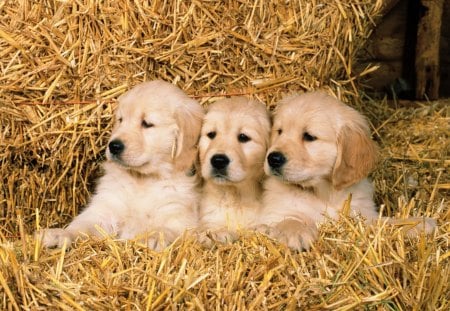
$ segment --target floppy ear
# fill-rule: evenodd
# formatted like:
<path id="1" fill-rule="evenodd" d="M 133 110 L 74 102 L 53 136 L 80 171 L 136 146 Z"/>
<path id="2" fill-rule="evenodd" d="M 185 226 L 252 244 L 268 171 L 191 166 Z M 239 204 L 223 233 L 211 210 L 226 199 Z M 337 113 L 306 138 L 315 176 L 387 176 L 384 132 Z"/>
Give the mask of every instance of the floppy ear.
<path id="1" fill-rule="evenodd" d="M 374 167 L 377 161 L 378 151 L 376 144 L 370 138 L 365 129 L 357 127 L 344 126 L 338 135 L 337 142 L 337 157 L 332 174 L 332 183 L 335 188 L 339 190 L 354 184 L 367 176 Z"/>
<path id="2" fill-rule="evenodd" d="M 196 162 L 197 158 L 197 144 L 199 139 L 204 112 L 201 106 L 195 101 L 190 99 L 175 111 L 175 118 L 177 123 L 178 129 L 172 152 L 172 157 L 175 163 L 175 169 L 188 172 Z"/>

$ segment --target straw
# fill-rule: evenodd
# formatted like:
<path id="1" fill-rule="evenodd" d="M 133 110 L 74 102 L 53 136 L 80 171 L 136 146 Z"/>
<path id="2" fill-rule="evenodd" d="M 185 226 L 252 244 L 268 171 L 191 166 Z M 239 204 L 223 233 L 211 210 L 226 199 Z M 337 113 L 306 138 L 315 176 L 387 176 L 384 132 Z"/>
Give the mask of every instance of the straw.
<path id="1" fill-rule="evenodd" d="M 444 100 L 395 109 L 397 103 L 365 97 L 359 80 L 375 69 L 375 64 L 360 73 L 353 71 L 361 50 L 379 18 L 378 13 L 383 7 L 382 0 L 216 1 L 45 1 L 4 1 L 0 6 L 0 308 L 8 310 L 96 310 L 137 309 L 156 310 L 177 309 L 200 310 L 362 310 L 449 310 L 450 257 L 449 242 L 450 223 L 449 200 L 449 102 Z M 155 252 L 134 241 L 119 241 L 111 237 L 80 239 L 60 250 L 44 249 L 32 236 L 37 228 L 66 226 L 87 203 L 99 176 L 117 97 L 137 83 L 156 78 L 175 83 L 204 105 L 221 97 L 238 94 L 257 97 L 271 107 L 286 93 L 323 87 L 366 114 L 371 122 L 375 138 L 381 147 L 381 163 L 372 175 L 376 188 L 375 199 L 385 215 L 400 217 L 427 216 L 438 220 L 439 230 L 430 237 L 408 238 L 401 228 L 386 225 L 370 228 L 344 214 L 339 222 L 327 222 L 320 229 L 320 236 L 310 252 L 297 253 L 263 235 L 245 232 L 235 244 L 203 246 L 187 235 L 162 252 Z"/>

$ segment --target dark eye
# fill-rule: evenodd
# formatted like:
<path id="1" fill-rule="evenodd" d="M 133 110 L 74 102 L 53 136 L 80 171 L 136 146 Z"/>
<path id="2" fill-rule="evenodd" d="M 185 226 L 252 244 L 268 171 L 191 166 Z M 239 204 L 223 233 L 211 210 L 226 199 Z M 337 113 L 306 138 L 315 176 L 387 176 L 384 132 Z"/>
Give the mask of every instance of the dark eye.
<path id="1" fill-rule="evenodd" d="M 238 136 L 238 141 L 242 143 L 245 143 L 251 140 L 251 138 L 245 134 L 241 133 Z"/>
<path id="2" fill-rule="evenodd" d="M 215 138 L 216 136 L 216 132 L 214 131 L 210 132 L 208 132 L 207 135 L 207 137 L 211 139 L 211 140 Z"/>
<path id="3" fill-rule="evenodd" d="M 278 135 L 281 135 L 283 131 L 281 128 L 277 130 Z"/>
<path id="4" fill-rule="evenodd" d="M 148 121 L 143 120 L 141 124 L 143 128 L 150 128 L 154 126 L 154 124 L 152 123 L 146 122 Z"/>
<path id="5" fill-rule="evenodd" d="M 117 121 L 118 123 L 122 123 L 122 119 L 123 121 L 122 117 L 118 118 Z"/>
<path id="6" fill-rule="evenodd" d="M 303 140 L 306 141 L 311 142 L 316 140 L 318 138 L 312 135 L 307 132 L 306 131 L 303 135 Z"/>

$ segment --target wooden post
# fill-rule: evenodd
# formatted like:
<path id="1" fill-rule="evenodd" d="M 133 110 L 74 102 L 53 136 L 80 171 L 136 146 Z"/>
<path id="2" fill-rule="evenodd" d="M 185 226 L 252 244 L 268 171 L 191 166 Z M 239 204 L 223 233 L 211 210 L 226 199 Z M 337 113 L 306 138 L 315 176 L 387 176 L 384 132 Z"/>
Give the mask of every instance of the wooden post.
<path id="1" fill-rule="evenodd" d="M 417 36 L 415 64 L 416 78 L 416 99 L 423 99 L 426 97 L 430 99 L 437 99 L 439 96 L 439 85 L 440 81 L 439 68 L 439 54 L 441 27 L 444 0 L 420 0 L 419 9 L 419 18 Z"/>

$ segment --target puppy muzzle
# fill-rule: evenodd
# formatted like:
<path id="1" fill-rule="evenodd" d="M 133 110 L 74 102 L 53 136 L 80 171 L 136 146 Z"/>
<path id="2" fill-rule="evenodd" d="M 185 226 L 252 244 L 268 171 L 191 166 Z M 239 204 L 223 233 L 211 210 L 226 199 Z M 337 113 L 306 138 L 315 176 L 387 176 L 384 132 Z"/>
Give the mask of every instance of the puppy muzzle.
<path id="1" fill-rule="evenodd" d="M 281 176 L 282 175 L 283 167 L 287 161 L 286 157 L 280 152 L 272 152 L 268 154 L 267 158 L 267 162 L 269 166 L 272 173 L 273 174 L 277 176 Z"/>
<path id="2" fill-rule="evenodd" d="M 212 169 L 211 174 L 213 177 L 224 178 L 228 176 L 228 167 L 230 163 L 230 159 L 224 154 L 216 154 L 211 157 L 210 162 Z"/>
<path id="3" fill-rule="evenodd" d="M 121 140 L 117 139 L 113 140 L 108 144 L 108 149 L 111 155 L 115 158 L 120 158 L 120 157 L 125 149 L 125 145 L 124 144 Z"/>
<path id="4" fill-rule="evenodd" d="M 123 165 L 124 164 L 122 158 L 123 155 L 125 150 L 125 144 L 119 139 L 112 139 L 108 144 L 107 148 L 107 152 L 106 154 L 108 159 L 113 161 L 121 165 Z"/>

